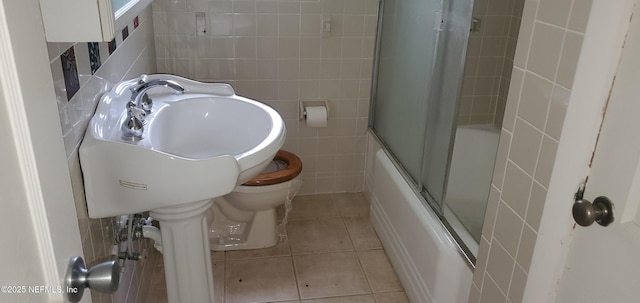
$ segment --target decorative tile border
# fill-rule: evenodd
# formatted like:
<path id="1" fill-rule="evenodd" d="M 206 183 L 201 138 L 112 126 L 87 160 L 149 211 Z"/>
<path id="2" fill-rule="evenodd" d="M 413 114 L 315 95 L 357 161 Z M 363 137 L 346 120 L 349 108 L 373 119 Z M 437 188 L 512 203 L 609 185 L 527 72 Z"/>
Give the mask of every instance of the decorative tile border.
<path id="1" fill-rule="evenodd" d="M 129 30 L 128 26 L 125 26 L 123 30 L 122 31 L 122 39 L 123 41 L 126 40 L 126 39 L 129 35 Z"/>
<path id="2" fill-rule="evenodd" d="M 113 54 L 113 53 L 116 49 L 116 40 L 114 37 L 114 39 L 108 42 L 108 45 L 109 55 Z"/>
<path id="3" fill-rule="evenodd" d="M 55 58 L 50 63 L 62 67 L 62 77 L 53 71 L 61 69 L 52 67 L 52 74 L 55 83 L 58 78 L 60 85 L 56 86 L 56 90 L 62 93 L 58 95 L 59 102 L 65 103 L 71 100 L 80 89 L 81 84 L 80 77 L 89 72 L 94 75 L 102 65 L 102 62 L 106 60 L 116 49 L 116 38 L 108 42 L 88 42 L 86 47 L 88 51 L 88 63 L 86 56 L 76 57 L 84 53 L 83 49 L 78 49 L 76 54 L 76 47 L 85 47 L 80 43 L 73 44 L 61 43 L 49 43 L 48 45 L 50 58 Z M 130 34 L 129 29 L 132 25 L 135 30 L 139 25 L 139 18 L 137 15 L 131 24 L 127 25 L 121 32 L 122 36 L 120 41 L 127 39 Z M 83 75 L 80 75 L 79 66 L 84 68 Z M 60 48 L 67 49 L 61 54 L 58 52 Z M 61 86 L 64 81 L 64 88 Z M 87 63 L 90 68 L 87 69 Z M 66 99 L 63 97 L 66 93 Z"/>
<path id="4" fill-rule="evenodd" d="M 92 75 L 96 73 L 96 71 L 100 68 L 101 64 L 101 60 L 100 55 L 99 46 L 98 42 L 91 42 L 87 43 L 88 47 L 90 64 L 91 73 Z"/>
<path id="5" fill-rule="evenodd" d="M 67 100 L 71 100 L 71 99 L 76 93 L 80 88 L 80 83 L 77 69 L 77 65 L 74 46 L 72 46 L 59 56 L 61 61 L 64 80 L 67 97 Z"/>

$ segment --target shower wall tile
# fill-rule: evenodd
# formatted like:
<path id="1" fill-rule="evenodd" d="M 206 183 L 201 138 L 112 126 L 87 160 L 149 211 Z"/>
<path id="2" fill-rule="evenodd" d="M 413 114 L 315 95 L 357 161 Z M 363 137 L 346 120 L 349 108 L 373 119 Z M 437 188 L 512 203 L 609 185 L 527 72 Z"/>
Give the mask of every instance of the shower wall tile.
<path id="1" fill-rule="evenodd" d="M 571 91 L 559 86 L 555 86 L 554 89 L 549 110 L 549 114 L 546 121 L 545 132 L 554 139 L 559 140 L 563 122 L 564 122 L 564 118 L 568 104 Z"/>
<path id="2" fill-rule="evenodd" d="M 100 97 L 114 82 L 134 77 L 144 73 L 155 72 L 155 54 L 153 42 L 153 26 L 151 18 L 151 6 L 139 15 L 137 29 L 130 25 L 129 37 L 124 42 L 121 36 L 117 38 L 118 46 L 110 55 L 107 42 L 47 43 L 54 85 L 56 93 L 67 158 L 81 238 L 85 263 L 90 266 L 112 259 L 111 250 L 114 240 L 114 228 L 111 218 L 93 219 L 88 217 L 84 188 L 78 153 L 80 143 Z M 142 302 L 147 301 L 141 296 L 142 290 L 148 288 L 149 273 L 144 270 L 149 268 L 144 260 L 128 264 L 123 272 L 118 292 L 112 295 L 90 292 L 93 302 Z M 65 84 L 60 55 L 70 49 L 74 49 L 77 78 L 76 91 L 69 99 L 65 90 Z M 147 241 L 139 241 L 135 245 L 138 252 L 154 253 L 153 249 Z"/>
<path id="3" fill-rule="evenodd" d="M 543 186 L 536 182 L 534 182 L 532 187 L 531 194 L 529 200 L 526 218 L 525 222 L 535 230 L 538 230 L 547 193 L 547 190 Z"/>
<path id="4" fill-rule="evenodd" d="M 571 88 L 574 79 L 575 73 L 576 68 L 579 57 L 574 55 L 580 48 L 582 44 L 583 40 L 583 35 L 581 34 L 571 32 L 567 32 L 565 38 L 564 44 L 559 66 L 556 82 L 564 87 Z"/>
<path id="5" fill-rule="evenodd" d="M 287 139 L 283 147 L 301 156 L 304 166 L 302 174 L 305 181 L 300 193 L 361 191 L 364 181 L 364 137 L 367 125 L 378 1 L 374 0 L 328 0 L 306 1 L 275 0 L 271 1 L 223 0 L 208 1 L 200 0 L 153 1 L 153 13 L 158 71 L 177 74 L 203 81 L 230 83 L 239 95 L 258 100 L 275 108 L 284 117 L 287 128 Z M 298 119 L 298 103 L 300 99 L 326 99 L 329 104 L 328 128 L 309 128 L 304 121 Z M 196 8 L 206 13 L 208 27 L 206 35 L 197 37 L 193 25 Z M 322 37 L 321 21 L 328 18 L 332 21 L 330 37 Z M 494 106 L 489 102 L 485 107 Z"/>
<path id="6" fill-rule="evenodd" d="M 480 298 L 480 290 L 476 286 L 474 283 L 471 288 L 468 302 L 471 303 L 475 303 L 479 302 Z"/>
<path id="7" fill-rule="evenodd" d="M 511 133 L 504 129 L 502 129 L 498 145 L 492 180 L 492 184 L 497 188 L 495 189 L 501 190 L 505 175 L 505 171 L 508 158 L 509 149 L 511 142 Z"/>
<path id="8" fill-rule="evenodd" d="M 543 129 L 547 114 L 548 107 L 552 93 L 553 83 L 545 78 L 532 73 L 526 73 L 523 83 L 518 111 L 518 116 L 523 117 L 528 122 L 540 129 Z"/>
<path id="9" fill-rule="evenodd" d="M 478 253 L 478 260 L 482 260 L 481 262 L 479 261 L 476 262 L 476 269 L 480 272 L 485 272 L 488 259 L 490 245 L 487 239 L 481 237 L 479 244 Z M 485 275 L 473 275 L 473 284 L 478 285 L 482 285 Z"/>
<path id="10" fill-rule="evenodd" d="M 499 287 L 496 283 L 488 274 L 483 283 L 484 287 L 481 291 L 479 295 L 479 303 L 502 303 L 506 302 L 506 296 Z"/>
<path id="11" fill-rule="evenodd" d="M 492 234 L 494 230 L 495 224 L 495 220 L 497 213 L 498 208 L 500 201 L 500 191 L 496 188 L 493 185 L 490 190 L 486 208 L 485 211 L 484 222 L 487 224 L 483 224 L 482 230 L 482 234 Z"/>
<path id="12" fill-rule="evenodd" d="M 468 97 L 466 111 L 459 111 L 458 116 L 459 124 L 493 124 L 501 127 L 504 114 L 504 107 L 506 103 L 511 68 L 513 64 L 513 58 L 515 50 L 515 40 L 517 33 L 513 34 L 515 28 L 519 28 L 520 15 L 515 13 L 520 11 L 524 0 L 510 1 L 500 4 L 498 0 L 475 1 L 473 17 L 479 20 L 479 28 L 475 31 L 471 32 L 467 52 L 462 93 L 462 97 Z"/>
<path id="13" fill-rule="evenodd" d="M 517 119 L 516 125 L 511 143 L 509 158 L 529 175 L 533 174 L 536 167 L 539 152 L 543 136 L 543 133 L 530 124 L 521 119 Z"/>
<path id="14" fill-rule="evenodd" d="M 541 0 L 538 8 L 537 17 L 538 20 L 562 27 L 566 26 L 568 21 L 571 8 L 573 0 Z"/>
<path id="15" fill-rule="evenodd" d="M 511 273 L 515 264 L 515 260 L 505 249 L 500 243 L 494 243 L 491 245 L 488 257 L 487 269 L 487 273 L 493 280 L 500 289 L 508 289 L 509 283 L 510 283 Z"/>
<path id="16" fill-rule="evenodd" d="M 520 231 L 522 230 L 523 222 L 522 218 L 518 215 L 505 203 L 499 203 L 494 232 L 495 240 L 501 243 L 510 256 L 516 255 L 518 246 L 518 241 L 521 235 Z"/>
<path id="17" fill-rule="evenodd" d="M 528 69 L 550 80 L 555 80 L 555 76 L 561 53 L 563 39 L 565 31 L 564 29 L 546 24 L 541 22 L 535 22 L 530 51 L 527 66 Z"/>
<path id="18" fill-rule="evenodd" d="M 582 0 L 580 1 L 575 1 L 572 7 L 570 19 L 569 20 L 568 29 L 579 32 L 583 32 L 586 30 L 586 26 L 590 11 L 591 11 L 592 0 Z"/>
<path id="19" fill-rule="evenodd" d="M 536 181 L 545 187 L 548 187 L 550 180 L 558 144 L 556 140 L 546 135 L 543 139 L 538 160 L 534 177 Z"/>
<path id="20" fill-rule="evenodd" d="M 535 22 L 536 15 L 535 11 L 537 11 L 538 1 L 534 0 L 525 0 L 524 3 L 522 18 L 520 28 L 518 35 L 518 40 L 516 48 L 516 52 L 514 55 L 514 66 L 525 67 L 527 62 L 528 56 L 530 52 L 531 40 L 533 29 Z"/>
<path id="21" fill-rule="evenodd" d="M 521 217 L 525 217 L 530 191 L 532 184 L 532 180 L 530 176 L 511 161 L 508 161 L 507 165 L 503 187 L 502 191 L 501 200 L 505 202 L 510 207 Z"/>
<path id="22" fill-rule="evenodd" d="M 495 167 L 490 201 L 499 200 L 498 207 L 488 206 L 481 245 L 486 245 L 487 254 L 479 254 L 473 280 L 474 287 L 469 297 L 469 302 L 500 302 L 517 303 L 522 302 L 544 205 L 555 201 L 546 201 L 547 191 L 568 102 L 571 95 L 571 87 L 590 9 L 591 1 L 579 1 L 525 0 L 511 77 L 511 84 L 507 95 L 502 130 Z M 490 0 L 482 0 L 475 3 L 481 3 Z"/>
<path id="23" fill-rule="evenodd" d="M 522 235 L 519 242 L 518 252 L 516 258 L 518 264 L 527 272 L 529 272 L 529 270 L 537 236 L 537 232 L 529 226 L 525 224 L 522 231 Z"/>
<path id="24" fill-rule="evenodd" d="M 527 272 L 522 269 L 518 264 L 514 268 L 512 280 L 511 282 L 513 286 L 509 288 L 509 291 L 507 295 L 509 302 L 521 302 L 522 298 L 523 298 L 527 276 Z"/>
<path id="25" fill-rule="evenodd" d="M 507 96 L 507 102 L 505 106 L 505 114 L 502 125 L 505 130 L 512 132 L 515 125 L 516 114 L 518 110 L 519 103 L 518 100 L 521 96 L 520 91 L 521 93 L 524 78 L 525 74 L 524 71 L 516 66 L 514 66 L 511 79 L 511 87 Z"/>

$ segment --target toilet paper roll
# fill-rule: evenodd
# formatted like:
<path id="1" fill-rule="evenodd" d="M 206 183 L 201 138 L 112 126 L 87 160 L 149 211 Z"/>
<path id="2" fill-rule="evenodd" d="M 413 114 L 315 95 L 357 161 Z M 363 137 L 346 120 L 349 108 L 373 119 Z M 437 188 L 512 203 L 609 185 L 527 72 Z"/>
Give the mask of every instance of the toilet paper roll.
<path id="1" fill-rule="evenodd" d="M 306 116 L 307 126 L 312 127 L 327 127 L 327 110 L 325 106 L 310 106 L 305 108 Z"/>

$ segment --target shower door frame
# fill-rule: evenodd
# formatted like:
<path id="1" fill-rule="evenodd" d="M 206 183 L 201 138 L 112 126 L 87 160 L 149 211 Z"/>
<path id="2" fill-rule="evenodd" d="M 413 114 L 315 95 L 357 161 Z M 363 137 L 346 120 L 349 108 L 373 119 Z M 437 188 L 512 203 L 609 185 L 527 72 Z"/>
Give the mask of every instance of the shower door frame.
<path id="1" fill-rule="evenodd" d="M 446 199 L 446 192 L 451 164 L 458 120 L 458 112 L 460 101 L 459 97 L 462 87 L 462 80 L 458 87 L 453 119 L 450 132 L 450 139 L 448 148 L 445 173 L 442 191 L 442 201 L 437 201 L 427 190 L 423 183 L 424 163 L 427 154 L 424 151 L 426 147 L 427 128 L 426 124 L 423 136 L 426 138 L 422 148 L 423 152 L 423 158 L 421 164 L 421 171 L 419 180 L 414 180 L 400 161 L 391 151 L 388 145 L 377 134 L 374 127 L 376 98 L 377 99 L 378 76 L 380 59 L 380 53 L 384 12 L 384 6 L 385 0 L 378 0 L 378 14 L 376 35 L 372 73 L 372 82 L 370 94 L 371 98 L 369 114 L 369 120 L 368 127 L 372 135 L 380 144 L 383 150 L 391 160 L 407 183 L 425 207 L 433 209 L 443 226 L 455 240 L 459 253 L 467 262 L 471 269 L 475 269 L 476 257 L 444 216 L 444 206 Z M 443 23 L 444 29 L 437 33 L 436 43 L 431 74 L 433 75 L 436 71 L 443 68 L 443 64 L 438 60 L 445 49 L 441 49 L 443 36 L 440 32 L 446 30 L 446 22 Z M 430 88 L 426 102 L 436 97 L 433 89 L 435 81 L 428 84 Z M 445 21 L 445 4 L 455 0 L 442 0 L 443 4 L 442 9 L 443 21 Z M 465 43 L 462 57 L 464 70 L 464 63 L 466 59 L 466 48 L 467 44 Z M 469 0 L 472 8 L 475 0 Z M 463 78 L 463 69 L 458 77 Z M 425 114 L 429 114 L 428 103 Z M 466 40 L 468 43 L 468 36 Z"/>

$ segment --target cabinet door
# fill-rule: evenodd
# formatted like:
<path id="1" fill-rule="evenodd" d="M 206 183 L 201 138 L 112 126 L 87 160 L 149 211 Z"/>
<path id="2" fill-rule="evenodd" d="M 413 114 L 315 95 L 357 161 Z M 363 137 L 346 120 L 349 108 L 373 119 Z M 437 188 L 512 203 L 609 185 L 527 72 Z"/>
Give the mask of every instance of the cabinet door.
<path id="1" fill-rule="evenodd" d="M 46 36 L 46 40 L 50 42 L 74 42 L 109 41 L 115 37 L 114 22 L 115 24 L 114 12 L 112 8 L 111 0 L 99 0 L 95 1 L 77 0 L 60 0 L 56 1 L 42 0 L 40 4 Z"/>
<path id="2" fill-rule="evenodd" d="M 81 0 L 41 0 L 40 4 L 47 42 L 88 42 L 111 41 L 119 31 L 132 21 L 134 17 L 150 4 L 152 0 L 97 0 L 93 1 Z M 117 7 L 117 11 L 113 8 L 115 3 Z"/>

